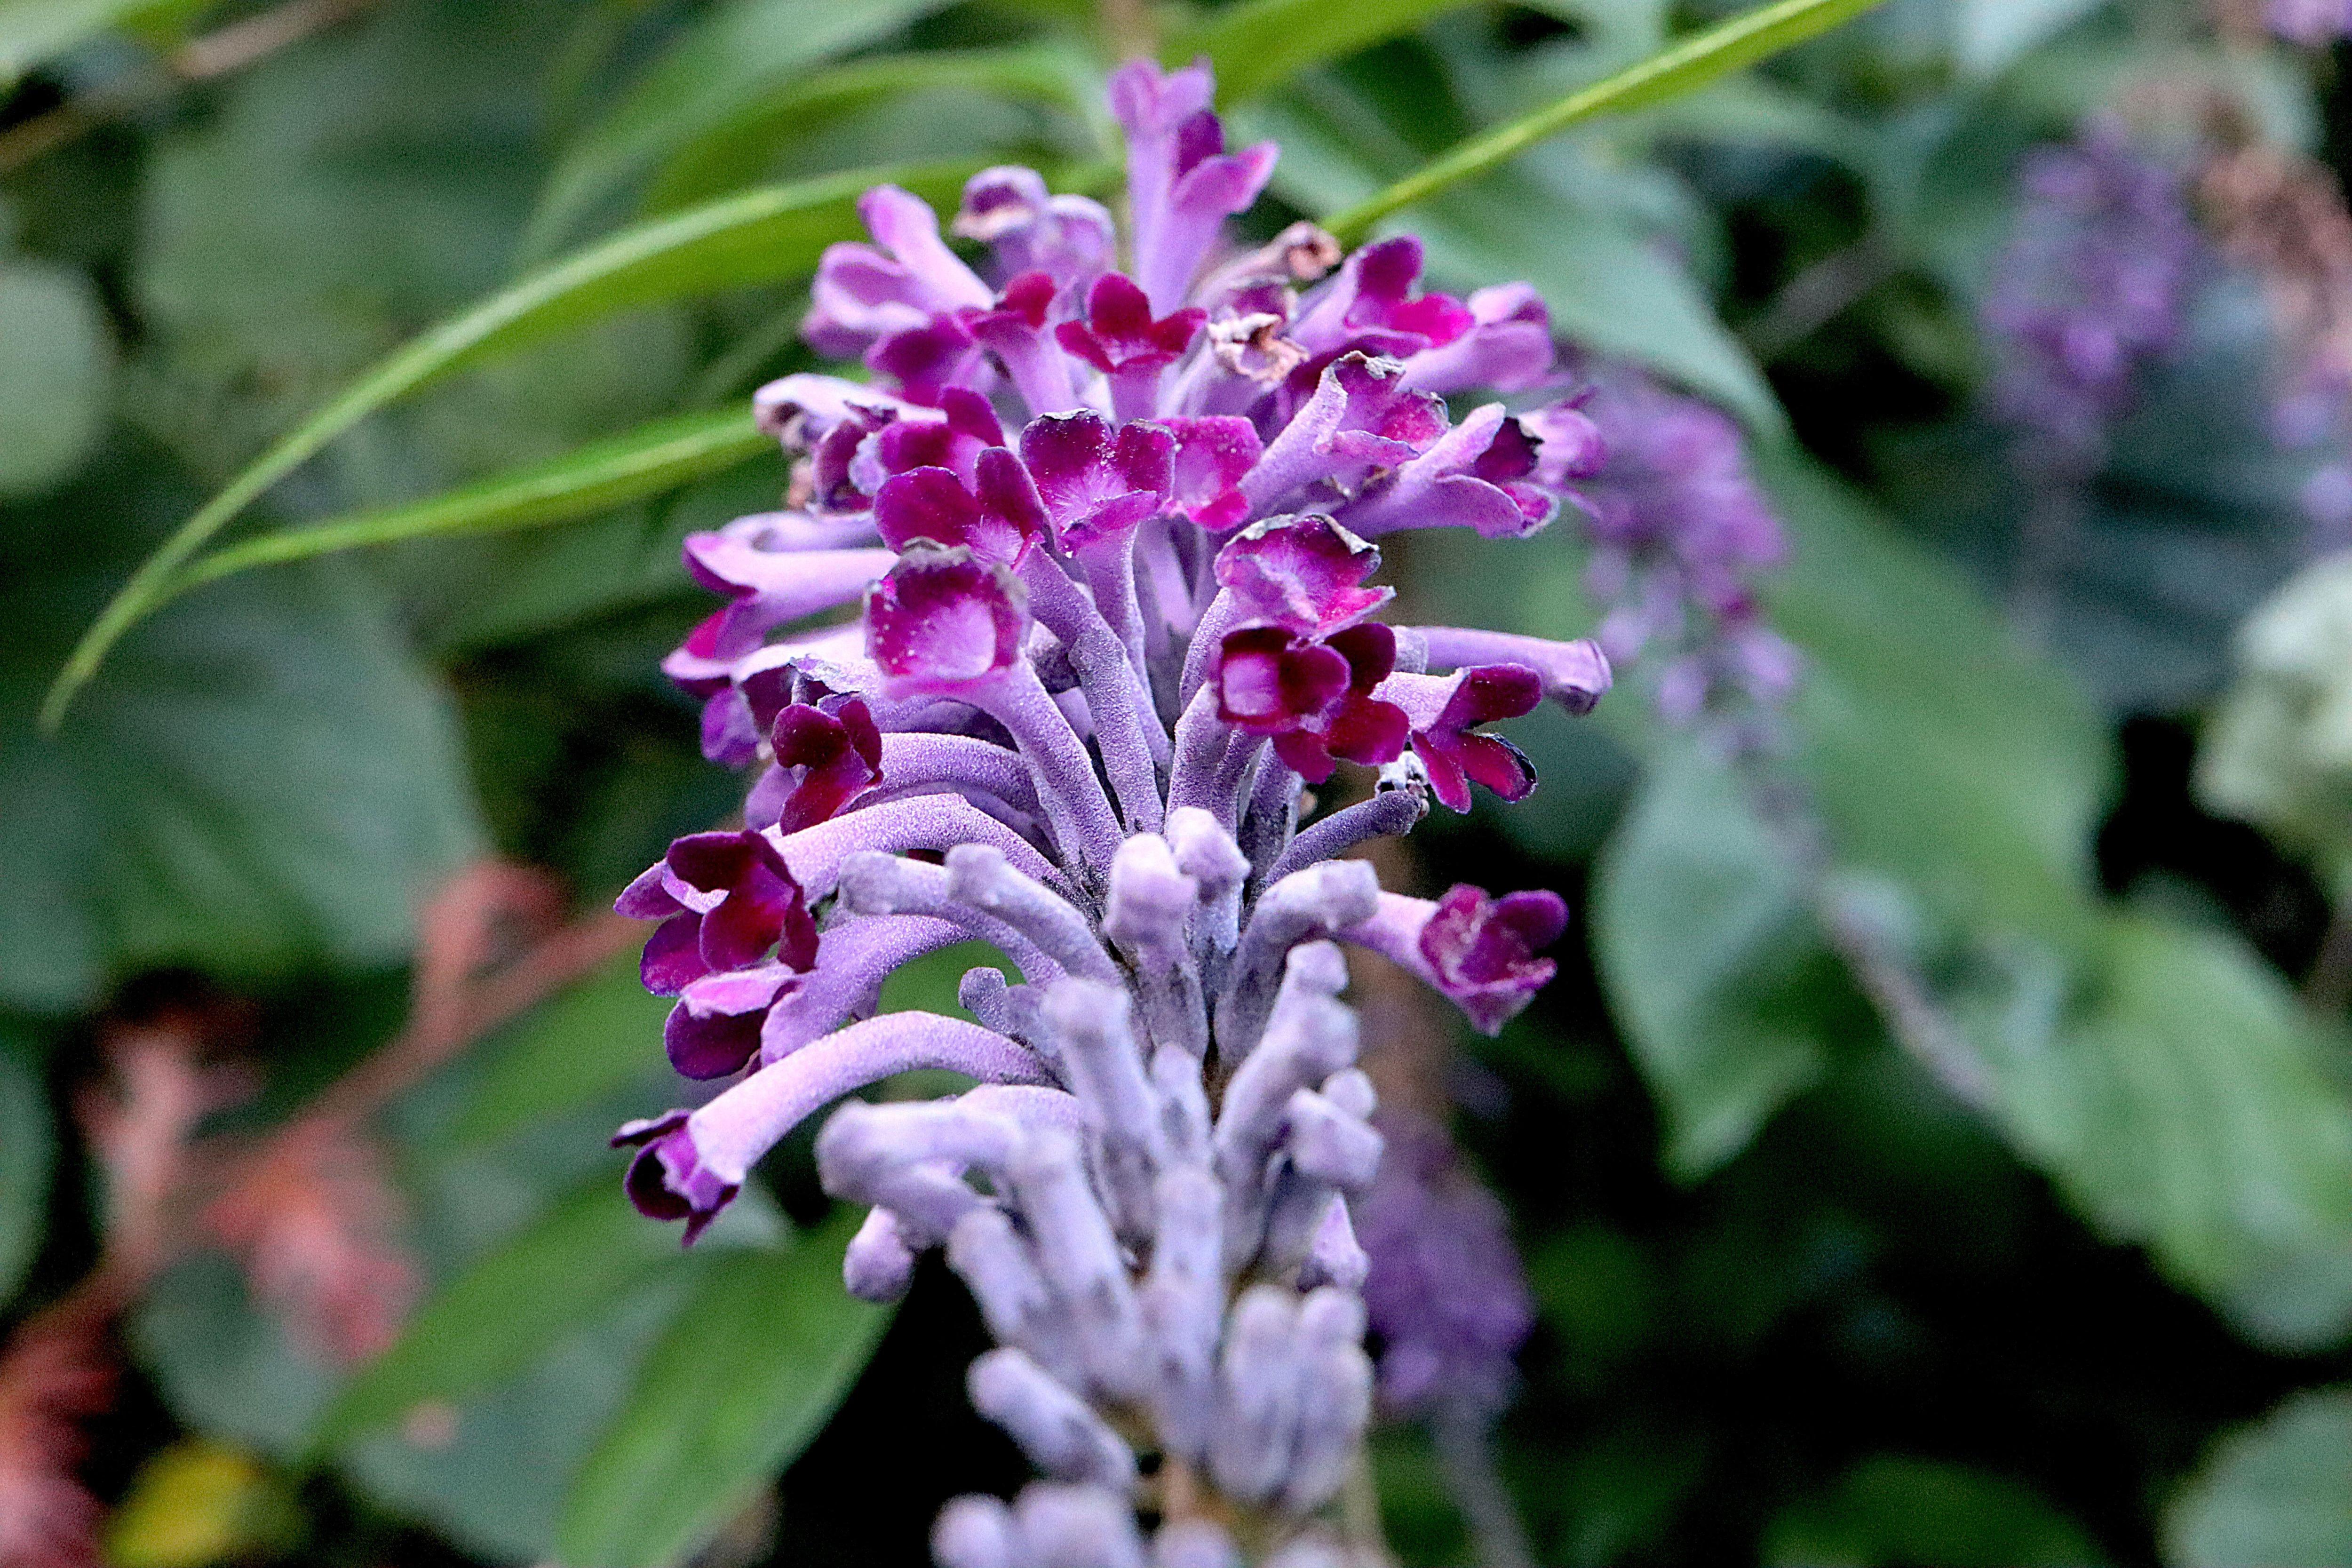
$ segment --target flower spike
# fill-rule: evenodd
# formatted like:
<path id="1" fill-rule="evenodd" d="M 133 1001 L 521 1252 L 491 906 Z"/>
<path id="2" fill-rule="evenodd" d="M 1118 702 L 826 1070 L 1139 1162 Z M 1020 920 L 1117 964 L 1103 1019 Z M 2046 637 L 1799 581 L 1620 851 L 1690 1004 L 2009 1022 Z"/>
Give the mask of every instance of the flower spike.
<path id="1" fill-rule="evenodd" d="M 698 1236 L 792 1130 L 887 1076 L 944 1068 L 974 1086 L 935 1100 L 842 1104 L 816 1137 L 826 1190 L 869 1211 L 844 1258 L 845 1287 L 868 1300 L 902 1296 L 925 1250 L 942 1249 L 998 1344 L 971 1367 L 970 1398 L 1029 1456 L 1043 1479 L 1013 1500 L 960 1499 L 940 1515 L 933 1547 L 945 1568 L 1297 1568 L 1344 1560 L 1328 1521 L 1361 1448 L 1376 1388 L 1363 1293 L 1381 1278 L 1359 1233 L 1385 1150 L 1339 942 L 1382 952 L 1492 1032 L 1549 981 L 1567 906 L 1552 894 L 1455 889 L 1435 902 L 1385 894 L 1355 848 L 1486 790 L 1508 803 L 1534 788 L 1533 769 L 1496 727 L 1550 699 L 1580 714 L 1611 683 L 1601 647 L 1463 627 L 1390 626 L 1380 540 L 1435 525 L 1518 542 L 1568 507 L 1650 550 L 1657 432 L 1607 429 L 1608 390 L 1448 411 L 1445 396 L 1561 386 L 1543 303 L 1522 284 L 1454 296 L 1423 289 L 1418 242 L 1389 238 L 1349 256 L 1312 224 L 1245 247 L 1223 230 L 1266 183 L 1273 147 L 1227 151 L 1208 69 L 1132 62 L 1109 85 L 1129 152 L 1128 268 L 1109 211 L 1013 167 L 971 178 L 946 239 L 929 207 L 887 186 L 860 205 L 874 240 L 825 253 L 805 331 L 827 357 L 865 360 L 872 382 L 796 374 L 755 395 L 756 416 L 796 463 L 787 506 L 689 541 L 692 570 L 727 601 L 665 665 L 702 710 L 708 754 L 756 771 L 740 830 L 688 836 L 621 896 L 622 911 L 656 921 L 644 978 L 675 1001 L 663 1041 L 680 1075 L 722 1086 L 705 1103 L 622 1129 L 637 1206 Z M 973 1018 L 877 1011 L 886 977 L 912 960 L 976 939 L 1004 955 L 958 987 Z M 1174 1494 L 1144 1478 L 1153 1458 L 1194 1500 L 1148 1528 L 1137 1507 Z M 1317 815 L 1305 787 L 1337 782 L 1360 794 Z"/>

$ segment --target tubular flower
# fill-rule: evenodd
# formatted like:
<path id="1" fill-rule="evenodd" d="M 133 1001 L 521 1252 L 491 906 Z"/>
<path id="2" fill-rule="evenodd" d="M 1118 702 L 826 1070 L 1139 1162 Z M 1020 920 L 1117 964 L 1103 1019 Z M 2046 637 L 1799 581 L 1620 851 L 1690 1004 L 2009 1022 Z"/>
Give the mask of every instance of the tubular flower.
<path id="1" fill-rule="evenodd" d="M 955 1098 L 835 1109 L 815 1146 L 827 1189 L 871 1209 L 845 1261 L 847 1288 L 875 1300 L 905 1290 L 919 1251 L 943 1247 L 1000 1344 L 971 1367 L 969 1393 L 1047 1478 L 1012 1502 L 964 1498 L 940 1517 L 934 1547 L 948 1567 L 1332 1562 L 1332 1501 L 1359 1451 L 1374 1390 L 1351 1206 L 1381 1158 L 1339 942 L 1388 951 L 1491 1030 L 1548 980 L 1566 908 L 1554 895 L 1457 889 L 1435 904 L 1383 895 L 1354 845 L 1409 829 L 1435 798 L 1465 810 L 1473 782 L 1516 801 L 1535 786 L 1527 759 L 1484 727 L 1551 699 L 1585 712 L 1611 683 L 1597 645 L 1383 623 L 1376 536 L 1435 525 L 1511 538 L 1540 528 L 1601 450 L 1591 420 L 1565 403 L 1511 416 L 1492 403 L 1454 423 L 1442 395 L 1546 385 L 1556 373 L 1543 307 L 1521 286 L 1456 299 L 1419 288 L 1419 247 L 1390 240 L 1351 259 L 1310 226 L 1244 252 L 1221 228 L 1265 184 L 1274 149 L 1225 150 L 1206 71 L 1133 64 L 1114 78 L 1111 107 L 1129 136 L 1129 274 L 1105 210 L 1013 168 L 976 175 L 949 231 L 985 252 L 970 265 L 913 196 L 879 189 L 862 206 L 875 241 L 827 253 L 806 330 L 821 351 L 865 360 L 875 383 L 795 374 L 757 394 L 756 415 L 798 460 L 790 507 L 688 542 L 698 573 L 730 601 L 667 664 L 704 710 L 711 757 L 758 769 L 742 831 L 686 838 L 623 895 L 623 912 L 657 920 L 646 979 L 677 1000 L 666 1044 L 683 1074 L 725 1081 L 707 1102 L 621 1130 L 638 1206 L 699 1232 L 794 1126 L 889 1074 L 938 1067 L 978 1081 Z M 966 1018 L 876 1011 L 883 979 L 916 956 L 976 938 L 1009 962 L 964 975 Z M 1302 825 L 1302 788 L 1349 763 L 1380 768 L 1377 794 Z M 862 601 L 856 622 L 811 619 Z"/>

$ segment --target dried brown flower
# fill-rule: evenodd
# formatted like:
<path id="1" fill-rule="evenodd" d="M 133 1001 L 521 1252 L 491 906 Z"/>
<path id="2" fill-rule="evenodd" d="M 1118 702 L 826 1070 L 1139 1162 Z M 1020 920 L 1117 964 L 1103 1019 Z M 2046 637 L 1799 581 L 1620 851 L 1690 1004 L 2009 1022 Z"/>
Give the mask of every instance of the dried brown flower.
<path id="1" fill-rule="evenodd" d="M 103 1510 L 75 1473 L 88 1446 L 79 1423 L 110 1406 L 118 1371 L 105 1329 L 111 1310 L 99 1303 L 95 1293 L 77 1292 L 21 1324 L 0 1356 L 0 1568 L 89 1568 L 100 1561 L 96 1535 Z"/>

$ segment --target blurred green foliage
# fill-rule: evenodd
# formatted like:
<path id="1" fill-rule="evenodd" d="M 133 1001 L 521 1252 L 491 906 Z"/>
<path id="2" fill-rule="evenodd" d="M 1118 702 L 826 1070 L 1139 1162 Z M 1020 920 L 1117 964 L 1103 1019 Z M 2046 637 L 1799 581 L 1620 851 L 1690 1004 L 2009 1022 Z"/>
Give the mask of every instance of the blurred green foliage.
<path id="1" fill-rule="evenodd" d="M 1588 724 L 1528 721 L 1545 787 L 1528 805 L 1431 826 L 1421 877 L 1554 884 L 1580 896 L 1561 980 L 1536 1010 L 1462 1061 L 1463 1136 L 1513 1211 L 1544 1316 L 1500 1454 L 1545 1563 L 2352 1562 L 2344 1393 L 2352 1365 L 2352 1072 L 2340 1013 L 2297 999 L 2343 892 L 2341 564 L 2315 569 L 2238 630 L 2301 564 L 2300 465 L 2268 437 L 2272 327 L 2259 287 L 2224 271 L 2126 426 L 2031 640 L 2014 629 L 2020 482 L 1979 407 L 1976 295 L 2011 214 L 2017 154 L 2140 92 L 2216 93 L 2275 142 L 2337 153 L 2347 104 L 2323 60 L 2212 37 L 2189 0 L 1895 0 L 1853 25 L 1679 98 L 1580 124 L 1381 222 L 1423 234 L 1440 282 L 1535 281 L 1563 336 L 1717 400 L 1739 416 L 1796 545 L 1768 606 L 1806 660 L 1779 802 L 1654 719 L 1637 669 Z M 1351 208 L 1476 134 L 1553 106 L 1725 16 L 1655 0 L 1103 6 L 1066 0 L 389 0 L 343 5 L 19 0 L 0 9 L 0 1283 L 23 1318 L 64 1297 L 121 1219 L 89 1109 L 137 1032 L 205 1027 L 264 1088 L 206 1128 L 253 1136 L 399 1032 L 419 907 L 486 853 L 551 870 L 581 910 L 737 801 L 656 665 L 705 609 L 676 560 L 683 534 L 777 502 L 785 476 L 740 414 L 759 381 L 811 363 L 794 336 L 809 268 L 881 177 L 946 201 L 973 168 L 1017 159 L 1108 195 L 1118 153 L 1097 89 L 1122 47 L 1213 57 L 1236 132 L 1285 145 L 1259 228 Z M 805 1137 L 693 1255 L 625 1208 L 609 1131 L 675 1098 L 632 961 L 604 959 L 402 1090 L 374 1121 L 422 1300 L 380 1356 L 343 1366 L 218 1247 L 176 1255 L 124 1321 L 131 1375 L 89 1467 L 124 1568 L 254 1560 L 668 1563 L 916 1563 L 937 1500 L 1020 1473 L 960 1393 L 977 1327 L 953 1283 L 929 1272 L 894 1322 L 838 1290 L 844 1224 L 817 1192 Z M 1595 623 L 1574 529 L 1559 524 L 1500 574 L 1444 538 L 1400 543 L 1391 571 L 1415 615 L 1575 637 Z M 1375 1456 L 1392 1543 L 1410 1563 L 1460 1563 L 1466 1541 L 1425 1441 L 1391 1430 Z M 144 561 L 137 614 L 49 736 L 35 719 L 68 652 Z M 963 952 L 895 976 L 887 1005 L 950 1007 Z M 2217 713 L 2196 796 L 2189 752 Z"/>

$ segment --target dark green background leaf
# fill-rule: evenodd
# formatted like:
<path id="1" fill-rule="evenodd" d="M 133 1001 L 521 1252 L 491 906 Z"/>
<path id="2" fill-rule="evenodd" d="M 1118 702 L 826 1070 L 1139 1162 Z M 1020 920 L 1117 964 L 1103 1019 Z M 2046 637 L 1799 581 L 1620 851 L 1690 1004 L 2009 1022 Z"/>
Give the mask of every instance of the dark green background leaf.
<path id="1" fill-rule="evenodd" d="M 2166 1512 L 2167 1560 L 2181 1568 L 2265 1568 L 2284 1564 L 2332 1568 L 2352 1563 L 2352 1496 L 2343 1479 L 2352 1468 L 2352 1392 L 2336 1389 L 2305 1393 L 2222 1442 Z"/>
<path id="2" fill-rule="evenodd" d="M 848 1298 L 840 1286 L 842 1251 L 861 1216 L 846 1211 L 782 1252 L 741 1252 L 717 1263 L 648 1359 L 626 1409 L 603 1436 L 567 1503 L 559 1542 L 562 1559 L 583 1568 L 655 1568 L 691 1547 L 813 1437 L 862 1366 L 890 1314 Z"/>
<path id="3" fill-rule="evenodd" d="M 479 834 L 445 697 L 410 658 L 378 595 L 345 570 L 293 568 L 264 583 L 233 584 L 158 617 L 125 646 L 120 664 L 56 740 L 33 734 L 33 708 L 65 645 L 112 575 L 64 519 L 170 506 L 184 488 L 123 494 L 94 485 L 60 501 L 54 531 L 19 527 L 0 574 L 0 613 L 13 630 L 0 659 L 0 876 L 20 894 L 0 906 L 0 999 L 27 1009 L 64 1010 L 88 1003 L 109 980 L 134 967 L 182 962 L 252 978 L 320 961 L 359 965 L 394 963 L 409 950 L 415 908 L 436 879 L 479 848 Z"/>
<path id="4" fill-rule="evenodd" d="M 35 493 L 61 479 L 77 466 L 100 431 L 112 355 L 94 291 L 79 274 L 55 266 L 0 258 L 0 497 Z"/>

